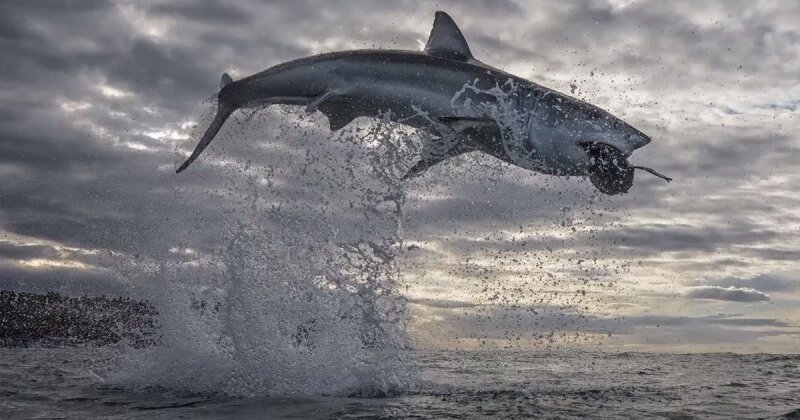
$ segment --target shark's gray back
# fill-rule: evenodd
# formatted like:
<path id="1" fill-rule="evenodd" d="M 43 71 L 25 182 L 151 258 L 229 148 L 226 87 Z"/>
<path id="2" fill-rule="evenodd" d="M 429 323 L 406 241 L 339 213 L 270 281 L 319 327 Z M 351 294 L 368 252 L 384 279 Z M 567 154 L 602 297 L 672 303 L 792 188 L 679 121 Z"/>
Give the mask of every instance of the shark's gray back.
<path id="1" fill-rule="evenodd" d="M 255 103 L 261 98 L 283 97 L 287 98 L 302 97 L 313 98 L 331 92 L 338 92 L 325 104 L 331 107 L 347 107 L 357 116 L 375 116 L 380 112 L 391 111 L 397 119 L 415 118 L 425 114 L 435 117 L 468 116 L 458 102 L 468 100 L 473 103 L 492 102 L 498 98 L 481 93 L 496 87 L 507 87 L 510 80 L 517 89 L 523 87 L 528 90 L 535 90 L 541 87 L 528 81 L 474 61 L 467 61 L 432 55 L 422 52 L 391 50 L 356 50 L 317 55 L 284 63 L 228 85 L 221 94 L 238 103 Z M 469 83 L 476 89 L 463 92 L 460 98 L 454 98 Z M 410 125 L 418 125 L 409 121 L 405 121 Z"/>

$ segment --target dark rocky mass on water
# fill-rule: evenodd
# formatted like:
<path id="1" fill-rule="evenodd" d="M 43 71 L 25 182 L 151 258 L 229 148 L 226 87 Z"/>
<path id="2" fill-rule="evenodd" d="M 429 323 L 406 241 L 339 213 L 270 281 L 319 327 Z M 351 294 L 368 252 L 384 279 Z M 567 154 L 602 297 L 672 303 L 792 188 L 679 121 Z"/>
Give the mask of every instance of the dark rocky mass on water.
<path id="1" fill-rule="evenodd" d="M 76 345 L 80 344 L 109 345 L 123 341 L 135 347 L 146 347 L 158 344 L 159 328 L 157 321 L 158 311 L 150 304 L 125 297 L 96 296 L 70 297 L 53 292 L 43 294 L 21 293 L 0 289 L 0 347 L 23 347 L 33 345 Z M 297 326 L 291 337 L 297 347 L 315 348 L 313 337 L 317 332 L 316 319 Z M 220 303 L 210 304 L 205 301 L 197 300 L 191 302 L 191 308 L 199 314 L 218 313 L 221 309 Z M 368 348 L 376 345 L 375 339 L 368 331 L 361 334 L 362 344 Z"/>
<path id="2" fill-rule="evenodd" d="M 124 341 L 136 347 L 142 347 L 155 344 L 158 339 L 155 317 L 157 312 L 150 304 L 125 297 L 70 297 L 51 292 L 44 294 L 20 293 L 0 289 L 0 345 L 5 347 L 28 346 L 32 344 L 87 344 L 107 345 Z"/>

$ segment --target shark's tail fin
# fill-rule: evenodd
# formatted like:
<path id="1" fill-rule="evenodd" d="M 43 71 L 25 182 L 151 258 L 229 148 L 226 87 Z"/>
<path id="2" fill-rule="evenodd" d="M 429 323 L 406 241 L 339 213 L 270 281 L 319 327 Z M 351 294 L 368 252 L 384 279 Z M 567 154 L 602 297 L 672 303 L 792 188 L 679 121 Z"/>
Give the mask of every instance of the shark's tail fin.
<path id="1" fill-rule="evenodd" d="M 176 171 L 176 173 L 180 173 L 186 169 L 203 151 L 210 143 L 214 138 L 225 122 L 235 109 L 234 107 L 225 104 L 220 100 L 218 104 L 216 115 L 202 137 L 200 141 L 192 153 L 187 159 Z M 224 73 L 221 78 L 220 87 L 223 88 L 232 82 L 232 78 L 226 73 Z"/>

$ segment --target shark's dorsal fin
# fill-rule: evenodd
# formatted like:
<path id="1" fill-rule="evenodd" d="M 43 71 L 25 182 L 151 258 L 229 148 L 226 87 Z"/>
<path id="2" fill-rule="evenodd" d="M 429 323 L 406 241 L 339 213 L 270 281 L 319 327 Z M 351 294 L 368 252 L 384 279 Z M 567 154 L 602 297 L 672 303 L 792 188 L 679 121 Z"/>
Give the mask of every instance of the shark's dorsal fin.
<path id="1" fill-rule="evenodd" d="M 224 87 L 233 82 L 232 78 L 228 73 L 224 73 L 221 77 L 220 85 L 220 89 L 224 88 Z"/>
<path id="2" fill-rule="evenodd" d="M 468 45 L 461 31 L 451 17 L 446 13 L 438 10 L 435 15 L 434 24 L 425 48 L 427 54 L 453 59 L 464 60 L 468 60 L 473 58 Z"/>

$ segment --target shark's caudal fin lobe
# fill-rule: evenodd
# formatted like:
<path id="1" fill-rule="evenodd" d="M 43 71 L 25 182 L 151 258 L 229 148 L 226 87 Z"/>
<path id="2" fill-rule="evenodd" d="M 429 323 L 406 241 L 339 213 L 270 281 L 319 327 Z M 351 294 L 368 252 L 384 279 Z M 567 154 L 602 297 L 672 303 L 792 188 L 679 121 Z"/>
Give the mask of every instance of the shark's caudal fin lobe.
<path id="1" fill-rule="evenodd" d="M 187 159 L 175 172 L 180 173 L 186 169 L 204 150 L 214 138 L 230 115 L 235 109 L 235 107 L 225 106 L 220 99 L 216 115 L 202 137 L 200 141 L 192 153 Z M 232 77 L 227 73 L 223 73 L 220 82 L 220 91 L 233 82 Z"/>
<path id="2" fill-rule="evenodd" d="M 425 48 L 425 52 L 432 55 L 455 59 L 466 60 L 473 58 L 467 42 L 461 31 L 451 17 L 446 13 L 438 10 L 435 15 L 434 24 Z"/>
<path id="3" fill-rule="evenodd" d="M 209 126 L 198 144 L 192 153 L 187 159 L 176 171 L 176 173 L 180 173 L 186 169 L 203 151 L 210 143 L 214 138 L 233 111 L 235 109 L 220 105 L 220 106 L 213 120 Z"/>
<path id="4" fill-rule="evenodd" d="M 224 87 L 233 82 L 233 80 L 231 76 L 227 73 L 223 73 L 221 77 L 220 85 L 220 89 L 224 88 Z"/>

